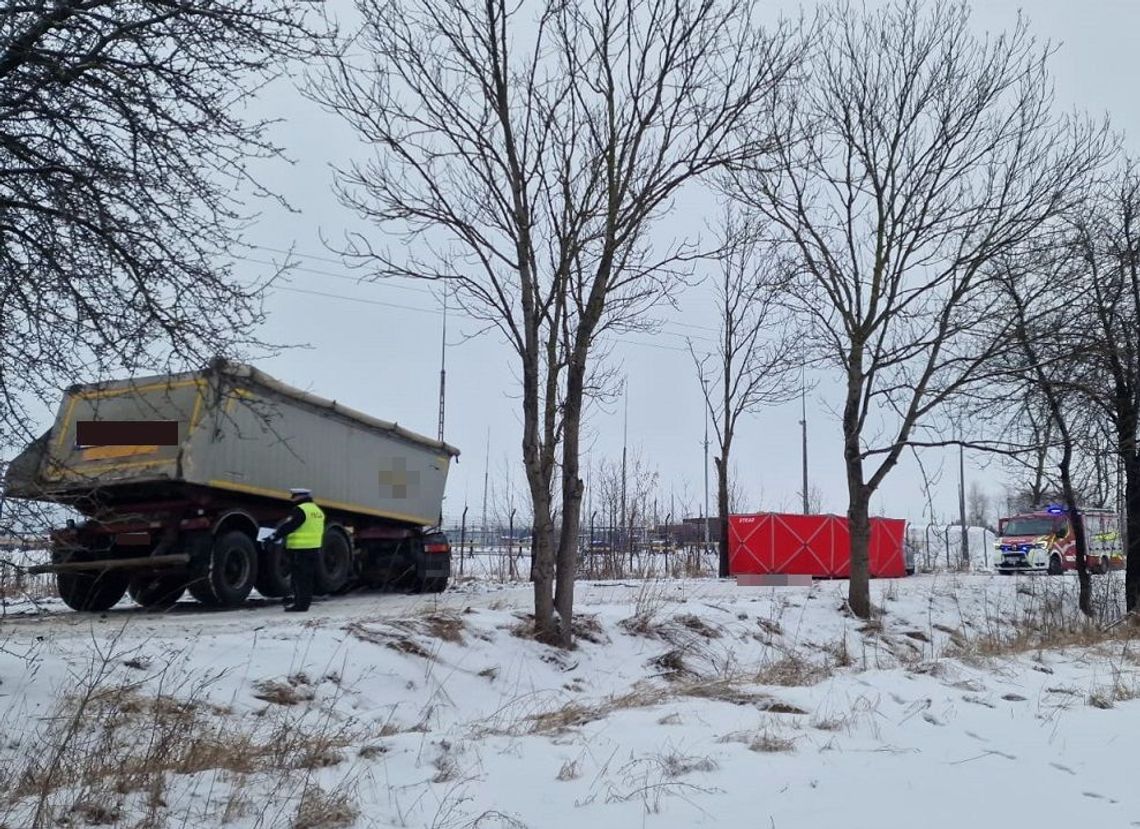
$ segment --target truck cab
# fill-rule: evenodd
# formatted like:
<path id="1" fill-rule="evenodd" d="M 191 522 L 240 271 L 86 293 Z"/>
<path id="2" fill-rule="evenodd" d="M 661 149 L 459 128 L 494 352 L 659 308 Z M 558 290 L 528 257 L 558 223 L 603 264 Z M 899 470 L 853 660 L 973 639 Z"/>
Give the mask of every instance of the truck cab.
<path id="1" fill-rule="evenodd" d="M 1019 572 L 1039 572 L 1057 575 L 1076 568 L 1076 543 L 1069 514 L 1063 507 L 1051 506 L 1044 509 L 1010 516 L 999 520 L 998 538 L 994 545 L 996 570 L 1004 575 Z M 1084 522 L 1089 571 L 1102 573 L 1124 567 L 1123 551 L 1118 530 L 1119 520 L 1117 514 L 1108 510 L 1083 510 L 1080 514 Z"/>

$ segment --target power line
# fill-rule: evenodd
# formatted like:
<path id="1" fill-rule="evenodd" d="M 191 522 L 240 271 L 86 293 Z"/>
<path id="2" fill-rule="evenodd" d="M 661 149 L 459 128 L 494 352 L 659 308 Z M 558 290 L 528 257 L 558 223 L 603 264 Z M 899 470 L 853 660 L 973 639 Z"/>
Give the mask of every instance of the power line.
<path id="1" fill-rule="evenodd" d="M 283 286 L 274 286 L 269 290 L 276 290 L 364 304 L 373 305 L 440 316 L 443 312 L 438 309 L 426 308 L 358 297 L 352 297 L 320 291 Z M 615 338 L 611 340 L 602 340 L 603 343 L 618 343 L 656 349 L 687 353 L 689 349 L 680 347 L 621 338 Z"/>
<path id="2" fill-rule="evenodd" d="M 288 272 L 298 272 L 329 277 L 352 282 L 358 285 L 381 285 L 399 290 L 410 291 L 435 297 L 435 293 L 428 289 L 417 286 L 403 284 L 385 279 L 369 279 L 365 277 L 357 277 L 304 266 L 293 265 L 288 268 Z M 241 261 L 273 267 L 283 267 L 280 263 L 248 257 L 236 256 L 232 258 Z"/>
<path id="3" fill-rule="evenodd" d="M 364 304 L 373 305 L 436 315 L 442 314 L 439 310 L 421 307 L 359 297 L 353 297 L 308 289 L 298 288 L 290 286 L 279 286 L 271 286 L 270 291 L 284 291 Z"/>
<path id="4" fill-rule="evenodd" d="M 386 301 L 301 288 L 290 285 L 271 285 L 269 291 L 277 290 L 338 300 L 436 315 L 443 313 L 439 309 L 400 304 Z M 688 352 L 687 348 L 627 340 L 619 338 L 617 342 L 629 342 L 644 346 L 683 352 Z M 710 338 L 694 335 L 689 335 L 662 329 L 659 333 L 666 336 L 712 342 Z M 344 279 L 353 279 L 350 277 L 317 271 L 322 274 Z M 392 285 L 396 287 L 430 293 L 410 286 Z M 252 259 L 244 259 L 259 264 L 271 264 Z M 469 318 L 476 319 L 467 314 Z"/>
<path id="5" fill-rule="evenodd" d="M 404 285 L 391 281 L 389 277 L 369 278 L 365 276 L 358 277 L 305 266 L 292 265 L 288 270 L 297 271 L 351 281 L 357 284 L 382 284 L 402 290 L 413 291 L 435 296 L 435 292 L 423 287 Z M 246 243 L 245 246 L 284 255 L 344 266 L 343 261 L 323 256 L 250 243 Z M 671 320 L 661 322 L 671 326 L 709 332 L 719 336 L 720 332 L 716 327 Z M 280 267 L 280 263 L 257 259 L 250 257 L 234 256 L 233 258 L 243 261 L 271 266 Z"/>

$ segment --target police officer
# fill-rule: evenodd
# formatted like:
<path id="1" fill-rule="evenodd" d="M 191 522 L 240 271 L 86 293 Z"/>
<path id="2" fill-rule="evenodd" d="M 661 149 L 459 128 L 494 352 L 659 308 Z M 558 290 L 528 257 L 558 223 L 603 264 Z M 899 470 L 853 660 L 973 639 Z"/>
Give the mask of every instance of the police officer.
<path id="1" fill-rule="evenodd" d="M 270 538 L 271 542 L 277 542 L 284 538 L 291 571 L 293 590 L 293 601 L 285 606 L 286 612 L 307 612 L 311 603 L 316 573 L 317 560 L 322 542 L 325 518 L 323 511 L 313 502 L 311 491 L 306 488 L 295 488 L 290 490 L 293 507 L 289 514 L 276 528 Z"/>

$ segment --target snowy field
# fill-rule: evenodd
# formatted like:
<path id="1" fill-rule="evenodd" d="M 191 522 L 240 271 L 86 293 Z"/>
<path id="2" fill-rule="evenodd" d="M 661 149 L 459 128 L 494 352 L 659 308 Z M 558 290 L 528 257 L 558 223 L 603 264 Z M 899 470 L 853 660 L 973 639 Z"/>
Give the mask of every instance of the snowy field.
<path id="1" fill-rule="evenodd" d="M 530 586 L 464 582 L 438 597 L 360 593 L 319 602 L 308 616 L 287 615 L 270 602 L 230 612 L 208 612 L 188 603 L 160 615 L 123 607 L 98 617 L 69 613 L 56 602 L 12 604 L 0 625 L 0 827 L 67 826 L 180 827 L 484 827 L 872 827 L 876 828 L 1140 826 L 1140 792 L 1131 780 L 1132 741 L 1140 726 L 1140 634 L 1128 623 L 1104 629 L 1117 613 L 1118 575 L 1095 579 L 1104 617 L 1089 627 L 1075 613 L 1075 578 L 924 575 L 872 584 L 877 617 L 867 624 L 843 612 L 846 582 L 820 582 L 809 588 L 741 588 L 711 579 L 581 583 L 578 649 L 563 653 L 526 639 Z"/>

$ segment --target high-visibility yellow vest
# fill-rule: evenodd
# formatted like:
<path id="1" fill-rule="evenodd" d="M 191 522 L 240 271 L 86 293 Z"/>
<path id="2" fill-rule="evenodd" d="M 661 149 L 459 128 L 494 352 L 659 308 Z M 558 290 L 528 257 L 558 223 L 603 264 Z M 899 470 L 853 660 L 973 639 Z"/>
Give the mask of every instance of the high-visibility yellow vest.
<path id="1" fill-rule="evenodd" d="M 307 549 L 320 548 L 322 544 L 325 519 L 323 511 L 313 502 L 304 502 L 298 505 L 305 515 L 305 521 L 296 529 L 289 534 L 286 539 L 286 549 Z"/>

